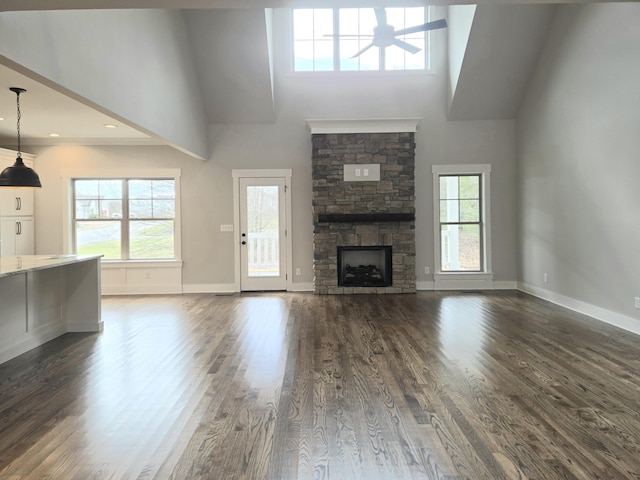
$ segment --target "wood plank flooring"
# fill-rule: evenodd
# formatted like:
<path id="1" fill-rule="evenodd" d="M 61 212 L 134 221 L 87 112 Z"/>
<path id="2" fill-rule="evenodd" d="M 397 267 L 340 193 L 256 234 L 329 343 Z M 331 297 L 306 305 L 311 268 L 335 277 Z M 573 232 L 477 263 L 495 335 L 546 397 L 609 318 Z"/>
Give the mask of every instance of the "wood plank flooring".
<path id="1" fill-rule="evenodd" d="M 66 335 L 0 366 L 0 479 L 267 479 L 271 480 L 316 479 L 640 479 L 640 337 L 517 292 L 472 294 L 421 292 L 415 295 L 323 296 L 301 293 L 112 297 L 103 299 L 104 333 Z"/>

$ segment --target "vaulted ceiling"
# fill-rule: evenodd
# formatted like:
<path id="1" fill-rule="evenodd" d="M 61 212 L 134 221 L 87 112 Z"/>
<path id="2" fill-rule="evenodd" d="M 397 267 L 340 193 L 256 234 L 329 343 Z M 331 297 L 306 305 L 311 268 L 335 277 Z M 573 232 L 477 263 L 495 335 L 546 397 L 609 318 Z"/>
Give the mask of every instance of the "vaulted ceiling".
<path id="1" fill-rule="evenodd" d="M 183 97 L 203 109 L 203 123 L 273 122 L 275 109 L 271 28 L 271 7 L 286 7 L 294 5 L 309 5 L 309 1 L 209 0 L 2 0 L 0 12 L 0 28 L 5 14 L 7 23 L 13 10 L 127 8 L 180 9 L 187 38 L 185 44 L 191 58 L 195 79 L 188 87 L 191 91 Z M 469 16 L 470 23 L 466 26 L 450 21 L 449 44 L 450 54 L 459 57 L 451 89 L 450 120 L 514 118 L 553 16 L 554 5 L 544 2 L 524 5 L 520 2 L 506 4 L 487 1 L 478 5 Z M 15 95 L 4 89 L 14 85 L 28 89 L 22 100 L 24 118 L 23 135 L 31 143 L 81 142 L 88 143 L 168 143 L 204 159 L 207 152 L 190 147 L 189 139 L 171 138 L 150 120 L 132 115 L 125 102 L 101 102 L 96 90 L 73 88 L 73 81 L 64 81 L 64 67 L 50 64 L 48 72 L 59 73 L 59 77 L 49 78 L 9 57 L 0 43 L 0 115 L 0 145 L 10 143 L 15 134 Z M 336 1 L 321 4 L 370 6 L 374 4 L 388 6 L 409 4 L 395 0 L 385 2 L 359 1 Z M 63 139 L 50 138 L 49 133 L 60 133 Z M 128 85 L 122 84 L 122 94 L 126 99 Z M 117 129 L 106 129 L 104 124 L 117 124 Z M 453 44 L 459 51 L 450 52 Z M 143 97 L 139 104 L 145 106 Z M 117 97 L 117 91 L 110 94 Z"/>

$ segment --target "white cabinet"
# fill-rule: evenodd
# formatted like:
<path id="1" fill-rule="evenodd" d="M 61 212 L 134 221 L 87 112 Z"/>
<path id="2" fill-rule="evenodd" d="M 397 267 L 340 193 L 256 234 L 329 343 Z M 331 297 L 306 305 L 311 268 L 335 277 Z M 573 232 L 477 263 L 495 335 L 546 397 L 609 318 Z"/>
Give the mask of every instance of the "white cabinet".
<path id="1" fill-rule="evenodd" d="M 13 188 L 3 187 L 0 191 L 0 216 L 13 216 L 17 215 L 24 216 L 29 216 L 34 214 L 34 193 L 32 188 Z"/>
<path id="2" fill-rule="evenodd" d="M 0 187 L 0 257 L 34 254 L 34 188 L 18 188 Z M 15 163 L 17 152 L 5 149 L 0 149 L 0 171 L 5 168 Z M 26 166 L 33 167 L 34 156 L 22 153 L 22 158 Z"/>
<path id="3" fill-rule="evenodd" d="M 1 217 L 0 222 L 0 257 L 26 255 L 33 254 L 34 250 L 34 222 L 33 217 Z"/>

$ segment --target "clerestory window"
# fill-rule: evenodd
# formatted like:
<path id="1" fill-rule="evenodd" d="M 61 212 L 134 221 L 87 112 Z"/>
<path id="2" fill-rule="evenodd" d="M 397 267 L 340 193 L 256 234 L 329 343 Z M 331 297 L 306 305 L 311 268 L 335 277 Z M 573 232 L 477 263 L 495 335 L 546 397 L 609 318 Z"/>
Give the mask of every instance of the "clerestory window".
<path id="1" fill-rule="evenodd" d="M 293 68 L 295 72 L 428 70 L 430 66 L 429 62 L 428 31 L 421 30 L 427 21 L 428 10 L 424 7 L 410 8 L 344 8 L 292 9 L 293 53 Z M 447 24 L 443 21 L 436 25 L 430 25 L 434 28 L 443 28 Z"/>

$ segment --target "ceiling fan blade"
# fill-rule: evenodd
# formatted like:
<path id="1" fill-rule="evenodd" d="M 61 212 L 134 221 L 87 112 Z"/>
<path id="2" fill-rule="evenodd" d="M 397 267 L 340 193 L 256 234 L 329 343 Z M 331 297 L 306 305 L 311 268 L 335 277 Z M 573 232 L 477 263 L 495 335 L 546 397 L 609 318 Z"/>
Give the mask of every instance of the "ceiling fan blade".
<path id="1" fill-rule="evenodd" d="M 394 39 L 393 44 L 413 54 L 418 53 L 421 49 L 401 40 L 397 39 Z"/>
<path id="2" fill-rule="evenodd" d="M 386 10 L 383 8 L 374 8 L 375 13 L 378 25 L 386 25 L 387 23 L 387 19 Z"/>
<path id="3" fill-rule="evenodd" d="M 359 51 L 351 57 L 349 58 L 355 58 L 359 56 L 374 46 L 373 43 L 371 43 Z"/>
<path id="4" fill-rule="evenodd" d="M 445 19 L 442 19 L 434 21 L 425 23 L 425 24 L 407 28 L 395 31 L 394 35 L 404 35 L 424 31 L 428 31 L 447 27 L 447 23 Z"/>

